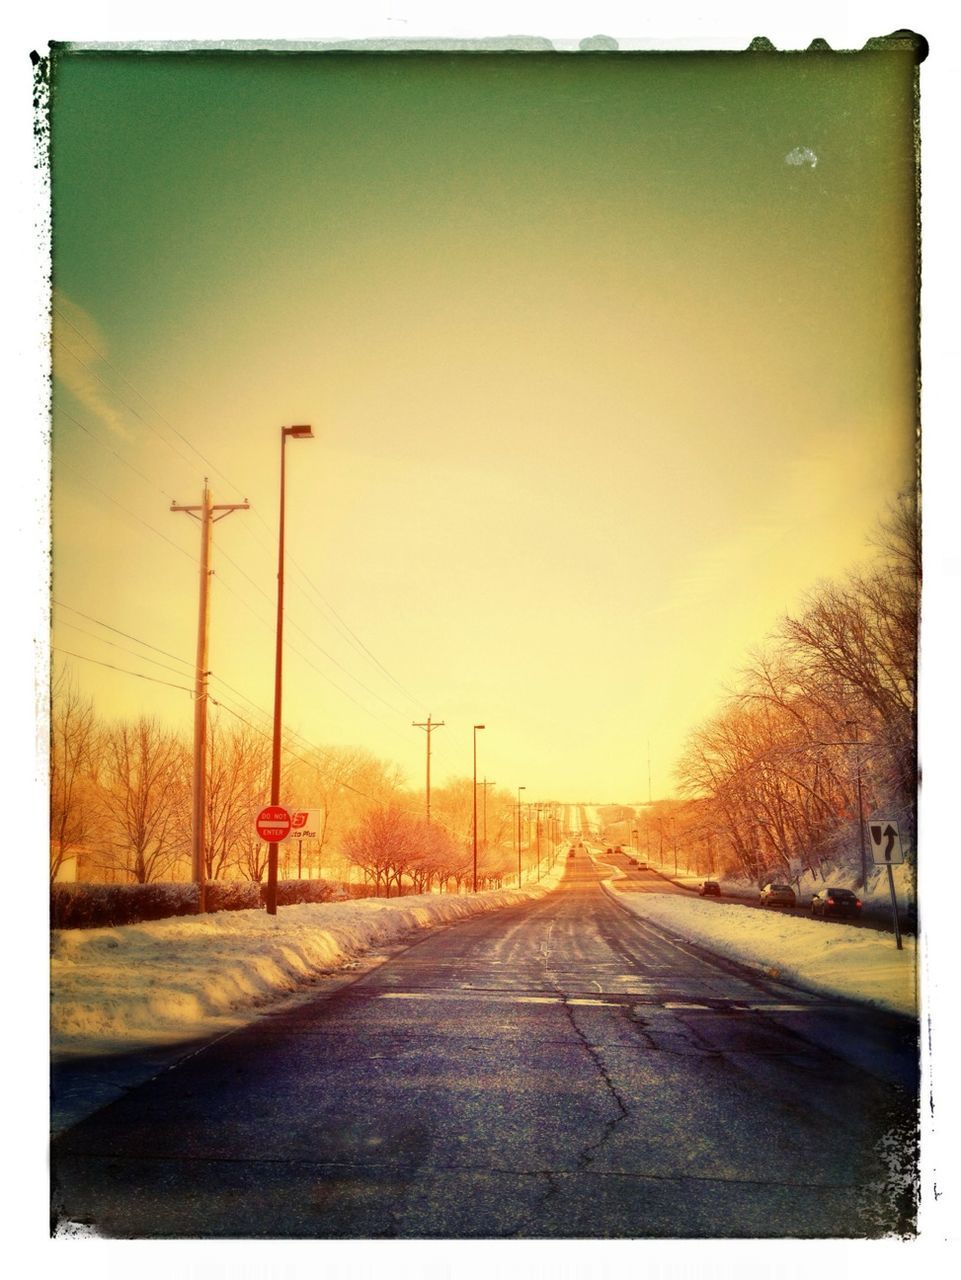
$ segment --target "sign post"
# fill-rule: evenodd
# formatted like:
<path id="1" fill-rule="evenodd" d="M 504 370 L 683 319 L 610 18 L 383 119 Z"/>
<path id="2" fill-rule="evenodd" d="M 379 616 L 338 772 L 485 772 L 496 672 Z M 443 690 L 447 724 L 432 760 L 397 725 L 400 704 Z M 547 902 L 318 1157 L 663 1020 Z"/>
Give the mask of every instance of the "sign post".
<path id="1" fill-rule="evenodd" d="M 904 860 L 898 824 L 896 820 L 882 819 L 874 819 L 869 825 L 873 856 L 875 865 L 886 865 L 892 908 L 893 919 L 897 948 L 902 950 L 902 943 L 892 869 L 894 864 L 902 864 Z"/>

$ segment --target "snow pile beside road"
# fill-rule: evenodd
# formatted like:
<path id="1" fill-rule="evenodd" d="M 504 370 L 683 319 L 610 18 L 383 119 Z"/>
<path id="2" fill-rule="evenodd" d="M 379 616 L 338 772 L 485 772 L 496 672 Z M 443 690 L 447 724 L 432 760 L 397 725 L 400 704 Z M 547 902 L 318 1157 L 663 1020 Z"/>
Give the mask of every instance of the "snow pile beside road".
<path id="1" fill-rule="evenodd" d="M 608 881 L 605 886 L 618 903 L 640 918 L 662 926 L 686 940 L 700 943 L 727 957 L 763 969 L 766 973 L 817 991 L 859 1001 L 913 1016 L 917 1015 L 917 958 L 914 937 L 904 937 L 902 952 L 897 950 L 894 937 L 833 922 L 816 921 L 794 916 L 666 894 L 621 894 L 612 889 Z"/>
<path id="2" fill-rule="evenodd" d="M 422 895 L 390 900 L 370 898 L 351 902 L 281 907 L 275 917 L 258 910 L 220 912 L 112 928 L 63 930 L 52 933 L 51 984 L 51 1031 L 53 1052 L 100 1052 L 209 1035 L 236 1025 L 272 1000 L 296 991 L 311 977 L 343 967 L 364 953 L 400 941 L 414 932 L 538 898 L 554 887 L 566 868 L 562 863 L 538 885 L 520 890 L 499 890 L 470 895 Z"/>

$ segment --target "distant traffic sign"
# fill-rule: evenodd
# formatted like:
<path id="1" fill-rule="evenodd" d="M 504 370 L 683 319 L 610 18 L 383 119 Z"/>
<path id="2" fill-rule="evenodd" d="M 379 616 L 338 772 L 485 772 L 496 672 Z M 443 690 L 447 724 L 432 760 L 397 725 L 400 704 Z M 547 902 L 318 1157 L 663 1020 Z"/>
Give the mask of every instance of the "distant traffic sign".
<path id="1" fill-rule="evenodd" d="M 255 825 L 258 836 L 267 843 L 275 843 L 285 840 L 291 831 L 291 817 L 287 809 L 281 806 L 268 806 L 261 810 L 257 817 Z"/>
<path id="2" fill-rule="evenodd" d="M 879 865 L 889 865 L 900 864 L 904 861 L 899 830 L 897 821 L 885 819 L 871 820 L 868 826 L 871 839 L 874 864 Z"/>

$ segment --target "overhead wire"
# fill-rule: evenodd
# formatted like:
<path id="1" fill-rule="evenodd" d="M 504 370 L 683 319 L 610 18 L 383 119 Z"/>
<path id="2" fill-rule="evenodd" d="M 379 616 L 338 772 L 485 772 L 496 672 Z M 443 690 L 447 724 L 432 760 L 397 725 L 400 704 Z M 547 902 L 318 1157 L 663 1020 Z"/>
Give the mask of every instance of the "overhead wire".
<path id="1" fill-rule="evenodd" d="M 241 490 L 222 470 L 171 423 L 143 394 L 71 320 L 60 308 L 55 306 L 54 311 L 108 369 L 137 395 L 146 407 L 214 472 L 239 494 Z M 425 705 L 423 700 L 416 698 L 388 669 L 340 615 L 332 604 L 327 600 L 293 557 L 289 557 L 292 566 L 329 615 L 331 620 L 348 643 L 375 665 L 378 669 L 416 708 L 420 709 Z M 80 364 L 129 410 L 141 422 L 183 461 L 191 466 L 195 465 L 177 449 L 132 405 L 126 400 L 68 345 L 61 338 L 60 346 Z M 371 689 L 326 651 L 301 627 L 291 619 L 291 624 L 297 627 L 323 655 L 369 693 L 387 706 L 397 714 L 403 714 L 386 699 Z M 144 478 L 143 473 L 102 442 L 75 418 L 64 410 L 60 410 L 99 444 L 111 452 L 122 462 Z M 254 510 L 255 516 L 272 536 L 276 536 L 259 511 Z M 169 494 L 160 489 L 162 493 L 173 501 Z"/>

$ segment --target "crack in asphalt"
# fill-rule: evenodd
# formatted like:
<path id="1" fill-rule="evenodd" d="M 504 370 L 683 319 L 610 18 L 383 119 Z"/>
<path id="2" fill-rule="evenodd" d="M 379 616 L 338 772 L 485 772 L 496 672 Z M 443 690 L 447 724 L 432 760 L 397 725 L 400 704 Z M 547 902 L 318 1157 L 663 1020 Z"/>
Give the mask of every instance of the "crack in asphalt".
<path id="1" fill-rule="evenodd" d="M 606 1123 L 600 1137 L 594 1142 L 582 1147 L 577 1157 L 577 1167 L 582 1171 L 594 1160 L 598 1152 L 610 1139 L 616 1127 L 629 1116 L 630 1111 L 617 1089 L 596 1047 L 588 1039 L 577 1023 L 574 1008 L 569 1002 L 568 994 L 562 989 L 554 976 L 548 972 L 545 965 L 545 978 L 557 994 L 562 997 L 562 1007 L 571 1026 L 596 1068 L 607 1090 L 617 1106 L 619 1113 Z M 545 1197 L 545 1201 L 557 1192 L 555 1187 Z"/>

